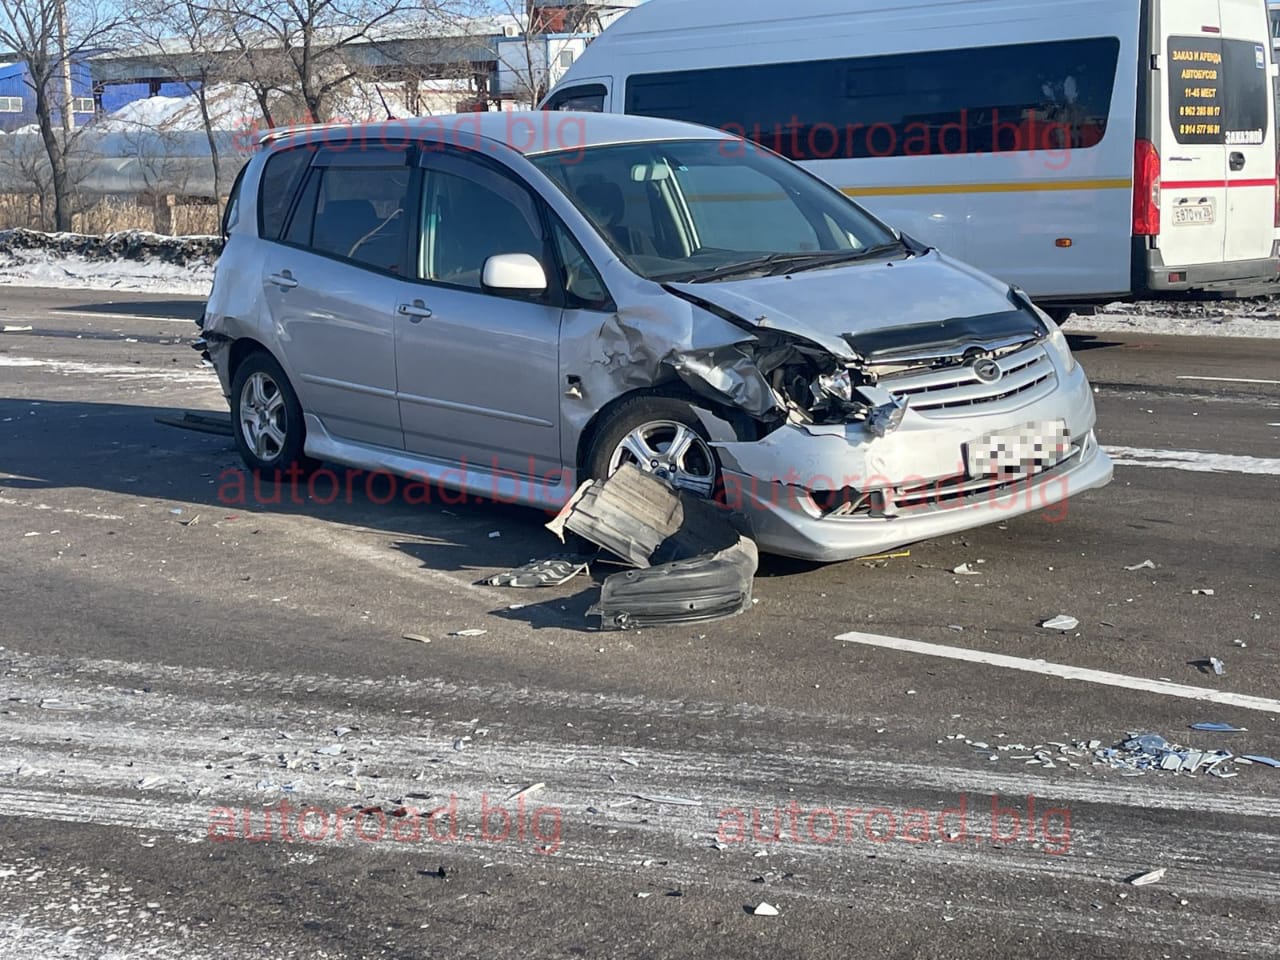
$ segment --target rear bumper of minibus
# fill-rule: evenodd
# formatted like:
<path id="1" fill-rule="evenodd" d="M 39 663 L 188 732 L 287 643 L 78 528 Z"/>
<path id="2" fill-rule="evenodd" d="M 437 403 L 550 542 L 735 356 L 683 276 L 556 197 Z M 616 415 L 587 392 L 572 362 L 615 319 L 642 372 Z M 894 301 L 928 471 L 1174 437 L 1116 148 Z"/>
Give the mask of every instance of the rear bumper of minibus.
<path id="1" fill-rule="evenodd" d="M 1224 298 L 1248 297 L 1280 293 L 1280 256 L 1249 260 L 1187 265 L 1170 265 L 1165 263 L 1160 250 L 1148 248 L 1146 238 L 1134 238 L 1134 293 L 1140 299 L 1154 299 L 1201 295 Z"/>

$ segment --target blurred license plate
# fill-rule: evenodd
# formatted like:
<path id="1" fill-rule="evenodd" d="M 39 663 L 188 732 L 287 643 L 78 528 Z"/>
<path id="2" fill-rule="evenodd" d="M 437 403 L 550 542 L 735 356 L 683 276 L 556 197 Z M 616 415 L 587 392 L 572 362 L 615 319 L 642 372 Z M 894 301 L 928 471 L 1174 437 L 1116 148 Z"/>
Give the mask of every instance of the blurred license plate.
<path id="1" fill-rule="evenodd" d="M 1204 203 L 1202 204 L 1190 204 L 1180 205 L 1173 208 L 1173 224 L 1178 225 L 1191 224 L 1212 225 L 1215 220 L 1215 209 L 1213 203 Z"/>
<path id="2" fill-rule="evenodd" d="M 1018 474 L 1030 474 L 1042 471 L 1064 460 L 1070 450 L 1070 437 L 1064 420 L 1029 422 L 1021 427 L 986 436 L 967 445 L 966 457 L 969 476 L 976 477 L 1011 473 Z"/>

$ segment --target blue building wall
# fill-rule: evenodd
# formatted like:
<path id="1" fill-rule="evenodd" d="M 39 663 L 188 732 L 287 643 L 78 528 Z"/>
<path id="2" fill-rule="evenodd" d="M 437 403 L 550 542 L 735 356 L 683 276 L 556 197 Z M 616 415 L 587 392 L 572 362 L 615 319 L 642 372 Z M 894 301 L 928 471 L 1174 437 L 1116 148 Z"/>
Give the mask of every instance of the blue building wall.
<path id="1" fill-rule="evenodd" d="M 8 132 L 35 122 L 35 93 L 29 81 L 29 75 L 25 63 L 19 62 L 0 67 L 0 97 L 14 97 L 22 99 L 21 110 L 0 112 L 0 129 Z M 88 65 L 82 62 L 72 63 L 72 81 L 73 97 L 92 98 L 92 87 Z M 77 112 L 75 118 L 77 126 L 86 123 L 94 116 L 93 112 Z"/>

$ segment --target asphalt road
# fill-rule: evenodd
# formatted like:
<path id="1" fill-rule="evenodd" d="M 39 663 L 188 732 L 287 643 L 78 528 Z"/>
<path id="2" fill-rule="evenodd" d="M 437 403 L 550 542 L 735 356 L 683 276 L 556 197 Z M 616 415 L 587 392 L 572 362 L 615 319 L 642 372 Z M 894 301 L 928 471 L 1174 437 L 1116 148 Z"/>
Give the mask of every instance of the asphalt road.
<path id="1" fill-rule="evenodd" d="M 1280 769 L 1239 764 L 1236 777 L 1115 771 L 1069 745 L 1151 731 L 1192 747 L 1280 757 L 1280 712 L 1158 693 L 1142 682 L 1158 680 L 1261 698 L 1280 697 L 1280 519 L 1280 342 L 1095 335 L 1075 344 L 1096 385 L 1103 443 L 1129 450 L 1113 484 L 1054 511 L 911 547 L 910 557 L 823 567 L 766 558 L 748 615 L 694 628 L 598 633 L 583 614 L 595 592 L 586 580 L 538 593 L 479 586 L 485 576 L 557 549 L 539 513 L 508 507 L 374 502 L 360 485 L 333 503 L 237 500 L 238 461 L 229 439 L 162 427 L 153 418 L 172 408 L 226 409 L 215 380 L 186 346 L 199 305 L 186 300 L 0 288 L 1 326 L 0 356 L 0 958 L 733 957 L 1275 957 L 1280 946 Z M 853 631 L 1123 674 L 1120 687 L 835 640 Z M 1037 627 L 1058 613 L 1081 621 L 1069 634 Z M 1198 721 L 1232 722 L 1245 733 L 1192 732 Z M 1166 867 L 1160 883 L 1132 887 L 1127 877 Z M 1225 661 L 1222 677 L 1196 664 L 1209 656 Z M 781 915 L 752 915 L 763 900 Z"/>

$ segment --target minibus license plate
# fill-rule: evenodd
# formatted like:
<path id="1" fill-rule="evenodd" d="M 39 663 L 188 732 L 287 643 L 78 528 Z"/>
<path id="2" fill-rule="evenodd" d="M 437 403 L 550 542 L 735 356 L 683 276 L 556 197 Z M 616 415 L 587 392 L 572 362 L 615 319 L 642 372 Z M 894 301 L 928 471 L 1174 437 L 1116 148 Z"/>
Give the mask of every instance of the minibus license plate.
<path id="1" fill-rule="evenodd" d="M 1197 225 L 1212 225 L 1215 220 L 1215 209 L 1213 203 L 1205 203 L 1201 204 L 1189 204 L 1173 207 L 1173 224 L 1178 225 L 1192 224 Z"/>
<path id="2" fill-rule="evenodd" d="M 1011 473 L 1029 475 L 1040 472 L 1062 461 L 1071 449 L 1070 437 L 1065 420 L 1029 422 L 1021 427 L 986 436 L 967 445 L 966 457 L 969 476 L 976 477 Z"/>

